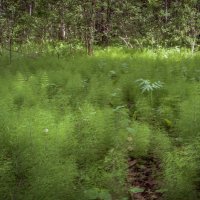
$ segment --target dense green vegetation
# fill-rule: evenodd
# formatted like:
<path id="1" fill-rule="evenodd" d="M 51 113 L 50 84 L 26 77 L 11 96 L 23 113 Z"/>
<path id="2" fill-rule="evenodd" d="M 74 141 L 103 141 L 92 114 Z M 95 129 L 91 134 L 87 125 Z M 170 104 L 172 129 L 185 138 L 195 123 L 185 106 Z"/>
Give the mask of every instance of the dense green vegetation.
<path id="1" fill-rule="evenodd" d="M 200 53 L 200 0 L 58 0 L 0 0 L 0 200 L 156 200 L 200 200 Z"/>
<path id="2" fill-rule="evenodd" d="M 27 43 L 34 42 L 42 44 L 47 41 L 56 46 L 58 41 L 63 41 L 72 48 L 76 48 L 77 44 L 85 46 L 89 55 L 93 53 L 93 45 L 106 46 L 116 44 L 123 44 L 130 48 L 159 47 L 188 47 L 193 52 L 199 49 L 200 39 L 200 0 L 107 0 L 61 0 L 57 1 L 53 0 L 0 0 L 0 48 L 9 48 L 9 45 L 19 44 L 18 48 L 21 50 L 20 45 Z"/>
<path id="3" fill-rule="evenodd" d="M 0 200 L 7 200 L 67 200 L 87 200 L 92 199 L 111 200 L 122 200 L 129 199 L 130 193 L 136 191 L 127 182 L 128 165 L 127 161 L 130 157 L 143 160 L 153 157 L 160 163 L 159 172 L 155 171 L 159 185 L 158 190 L 163 194 L 162 199 L 173 200 L 195 200 L 200 198 L 200 182 L 199 178 L 200 168 L 200 68 L 200 55 L 177 49 L 152 51 L 148 50 L 138 51 L 115 48 L 109 48 L 104 50 L 97 50 L 94 56 L 90 57 L 78 55 L 68 56 L 61 58 L 48 54 L 38 57 L 20 57 L 17 53 L 11 65 L 6 54 L 0 57 L 0 180 Z"/>

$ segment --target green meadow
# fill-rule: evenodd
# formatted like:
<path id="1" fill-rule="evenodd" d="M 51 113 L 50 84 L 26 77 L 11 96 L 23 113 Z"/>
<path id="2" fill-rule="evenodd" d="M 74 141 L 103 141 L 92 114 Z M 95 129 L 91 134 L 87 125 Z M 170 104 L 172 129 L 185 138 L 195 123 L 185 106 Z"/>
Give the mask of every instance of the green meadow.
<path id="1" fill-rule="evenodd" d="M 75 54 L 64 57 L 59 57 L 49 53 L 42 56 L 31 57 L 15 55 L 10 65 L 9 60 L 9 55 L 4 54 L 0 55 L 0 200 L 124 200 L 128 200 L 132 194 L 145 192 L 146 188 L 138 188 L 140 185 L 132 185 L 127 181 L 128 173 L 128 160 L 133 159 L 147 162 L 151 157 L 159 163 L 159 169 L 154 169 L 157 185 L 157 190 L 163 200 L 196 200 L 200 198 L 200 58 L 200 53 L 191 54 L 185 50 L 172 49 L 166 50 L 128 50 L 121 48 L 109 48 L 104 50 L 98 49 L 93 56 L 84 56 L 80 54 Z"/>

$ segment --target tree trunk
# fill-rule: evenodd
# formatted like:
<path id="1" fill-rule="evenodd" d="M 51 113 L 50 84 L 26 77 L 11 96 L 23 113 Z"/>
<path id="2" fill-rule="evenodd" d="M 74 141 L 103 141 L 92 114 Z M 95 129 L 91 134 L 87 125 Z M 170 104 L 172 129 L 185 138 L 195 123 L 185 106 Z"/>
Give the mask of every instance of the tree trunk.
<path id="1" fill-rule="evenodd" d="M 59 35 L 59 40 L 65 40 L 66 36 L 66 28 L 65 24 L 63 20 L 61 20 L 61 22 L 59 26 L 59 33 L 58 37 Z"/>
<path id="2" fill-rule="evenodd" d="M 85 27 L 83 27 L 83 28 L 85 32 L 85 43 L 88 56 L 93 54 L 94 36 L 95 28 L 96 19 L 95 21 L 96 7 L 96 0 L 91 0 L 90 2 L 86 2 L 88 3 L 82 5 L 83 7 L 83 14 L 85 23 Z"/>

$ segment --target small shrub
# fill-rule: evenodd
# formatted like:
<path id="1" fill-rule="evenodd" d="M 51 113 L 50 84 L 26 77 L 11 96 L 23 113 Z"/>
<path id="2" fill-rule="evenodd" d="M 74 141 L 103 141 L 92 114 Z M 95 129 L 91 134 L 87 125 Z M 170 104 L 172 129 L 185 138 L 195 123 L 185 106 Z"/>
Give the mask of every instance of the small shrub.
<path id="1" fill-rule="evenodd" d="M 128 139 L 128 148 L 130 156 L 135 157 L 146 157 L 148 154 L 149 149 L 150 145 L 151 137 L 151 131 L 149 127 L 145 124 L 141 124 L 141 123 L 134 122 L 131 126 L 132 127 L 127 128 L 128 134 L 127 141 Z"/>
<path id="2" fill-rule="evenodd" d="M 154 130 L 152 135 L 151 136 L 151 151 L 155 157 L 159 159 L 163 163 L 165 160 L 168 153 L 171 152 L 171 151 L 173 147 L 170 139 L 167 134 L 167 133 L 155 130 Z"/>
<path id="3" fill-rule="evenodd" d="M 195 95 L 190 98 L 182 103 L 181 107 L 180 118 L 177 124 L 177 127 L 179 131 L 180 137 L 184 140 L 191 140 L 199 136 L 200 136 L 200 96 Z"/>
<path id="4" fill-rule="evenodd" d="M 180 151 L 176 150 L 167 154 L 164 166 L 164 178 L 165 184 L 164 186 L 167 190 L 166 194 L 166 198 L 169 199 L 192 200 L 197 199 L 197 194 L 195 188 L 195 184 L 194 180 L 197 175 L 197 164 L 193 156 L 190 151 Z"/>
<path id="5" fill-rule="evenodd" d="M 11 158 L 6 158 L 5 154 L 4 157 L 1 152 L 0 157 L 0 194 L 1 198 L 5 200 L 9 200 L 10 198 L 14 197 L 15 180 L 15 177 L 13 169 L 13 164 Z"/>

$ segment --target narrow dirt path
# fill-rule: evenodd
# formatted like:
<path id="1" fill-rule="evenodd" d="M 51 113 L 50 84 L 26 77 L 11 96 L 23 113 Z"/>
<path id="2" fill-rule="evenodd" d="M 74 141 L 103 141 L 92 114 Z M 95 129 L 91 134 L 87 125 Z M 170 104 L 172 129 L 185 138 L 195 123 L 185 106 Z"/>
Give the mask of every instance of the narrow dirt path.
<path id="1" fill-rule="evenodd" d="M 133 188 L 133 192 L 130 192 L 130 200 L 161 200 L 162 198 L 162 194 L 158 192 L 159 188 L 159 184 L 160 185 L 157 178 L 160 170 L 160 166 L 159 162 L 152 158 L 144 159 L 139 159 L 129 158 L 128 162 L 129 166 L 128 181 L 129 187 Z"/>

